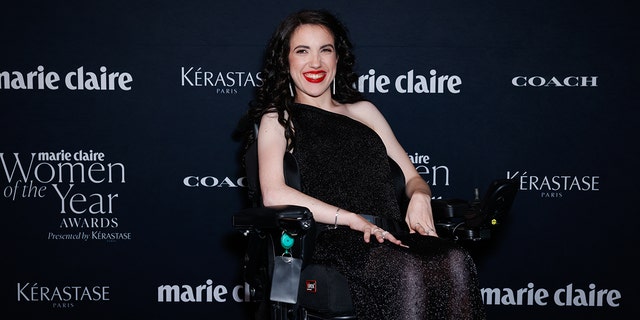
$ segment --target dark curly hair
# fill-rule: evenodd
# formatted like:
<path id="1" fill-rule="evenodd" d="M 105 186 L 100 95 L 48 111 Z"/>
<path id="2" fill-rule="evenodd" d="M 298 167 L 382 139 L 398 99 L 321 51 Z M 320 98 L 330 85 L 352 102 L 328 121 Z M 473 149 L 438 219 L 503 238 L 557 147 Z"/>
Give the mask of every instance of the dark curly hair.
<path id="1" fill-rule="evenodd" d="M 338 59 L 335 80 L 336 91 L 332 95 L 333 99 L 341 103 L 352 103 L 364 100 L 363 96 L 355 87 L 358 77 L 354 71 L 355 59 L 353 52 L 353 47 L 348 37 L 348 30 L 341 21 L 332 14 L 324 10 L 303 10 L 290 15 L 283 20 L 272 36 L 266 49 L 265 53 L 262 73 L 263 85 L 257 89 L 256 98 L 249 103 L 250 107 L 246 115 L 246 121 L 251 124 L 258 123 L 264 114 L 276 112 L 280 123 L 285 127 L 285 138 L 289 141 L 295 140 L 295 136 L 290 119 L 285 117 L 290 111 L 294 104 L 294 99 L 291 95 L 289 86 L 292 81 L 289 72 L 289 64 L 288 57 L 290 49 L 290 40 L 293 33 L 299 26 L 309 24 L 322 26 L 328 29 L 334 37 L 336 52 Z M 252 143 L 255 139 L 252 128 L 247 128 L 247 144 Z M 287 148 L 291 149 L 292 145 L 290 143 Z"/>

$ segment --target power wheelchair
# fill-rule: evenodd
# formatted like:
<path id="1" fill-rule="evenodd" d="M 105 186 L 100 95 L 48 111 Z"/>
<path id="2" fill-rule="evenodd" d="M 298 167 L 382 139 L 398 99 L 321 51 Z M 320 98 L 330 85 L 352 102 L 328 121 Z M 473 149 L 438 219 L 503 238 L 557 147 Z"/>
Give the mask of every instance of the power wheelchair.
<path id="1" fill-rule="evenodd" d="M 255 319 L 299 320 L 338 320 L 357 319 L 350 295 L 346 278 L 331 268 L 319 265 L 309 264 L 309 258 L 313 254 L 314 240 L 318 228 L 311 212 L 305 207 L 290 205 L 263 207 L 258 176 L 257 146 L 254 142 L 245 152 L 245 168 L 247 176 L 248 194 L 253 206 L 234 213 L 232 221 L 233 227 L 244 234 L 247 240 L 247 249 L 244 256 L 243 267 L 244 280 L 249 284 L 251 301 L 255 304 Z M 439 236 L 453 241 L 472 242 L 489 239 L 493 229 L 499 225 L 509 212 L 518 189 L 517 181 L 506 179 L 492 181 L 481 200 L 476 189 L 476 197 L 472 202 L 461 199 L 433 199 L 432 204 L 435 225 Z M 283 300 L 272 296 L 273 290 L 282 285 L 282 279 L 274 281 L 275 260 L 279 257 L 288 257 L 301 262 L 299 277 L 296 273 L 283 281 L 297 287 L 297 296 L 292 300 Z M 300 180 L 297 170 L 297 163 L 293 155 L 285 152 L 284 159 L 285 182 L 292 187 L 300 189 Z M 401 204 L 406 204 L 404 193 L 404 177 L 398 165 L 389 159 L 398 198 Z M 405 232 L 404 227 L 397 223 L 371 216 L 364 217 L 387 231 Z"/>

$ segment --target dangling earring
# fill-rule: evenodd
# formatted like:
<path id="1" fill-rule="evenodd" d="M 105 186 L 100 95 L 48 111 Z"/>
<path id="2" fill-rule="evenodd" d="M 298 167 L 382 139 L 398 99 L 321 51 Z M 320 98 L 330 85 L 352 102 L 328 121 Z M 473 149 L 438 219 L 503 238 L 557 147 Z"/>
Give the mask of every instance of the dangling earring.
<path id="1" fill-rule="evenodd" d="M 291 97 L 294 97 L 294 92 L 292 88 L 291 84 L 289 81 L 289 85 L 290 93 Z"/>
<path id="2" fill-rule="evenodd" d="M 336 89 L 335 78 L 334 79 L 332 82 L 332 92 L 334 96 L 336 93 Z"/>

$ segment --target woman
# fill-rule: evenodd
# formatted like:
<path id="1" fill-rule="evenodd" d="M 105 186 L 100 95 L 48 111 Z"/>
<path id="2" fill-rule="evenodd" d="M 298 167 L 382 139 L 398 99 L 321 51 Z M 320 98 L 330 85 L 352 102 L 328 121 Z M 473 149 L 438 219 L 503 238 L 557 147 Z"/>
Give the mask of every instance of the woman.
<path id="1" fill-rule="evenodd" d="M 437 237 L 430 205 L 431 190 L 416 170 L 382 114 L 353 87 L 358 77 L 353 71 L 355 59 L 346 29 L 339 20 L 326 11 L 301 11 L 286 18 L 275 32 L 268 45 L 263 74 L 264 82 L 249 110 L 249 118 L 259 124 L 258 141 L 259 176 L 264 205 L 294 204 L 309 208 L 317 222 L 326 226 L 317 238 L 313 262 L 333 266 L 347 277 L 358 319 L 472 319 L 485 318 L 477 282 L 475 266 L 469 255 L 462 249 Z M 283 157 L 284 152 L 292 152 L 299 164 L 302 187 L 300 191 L 290 187 L 284 182 Z M 391 159 L 398 164 L 404 176 L 406 195 L 409 199 L 406 214 L 402 214 L 394 189 L 390 168 Z M 409 233 L 393 235 L 364 218 L 365 214 L 406 223 Z"/>

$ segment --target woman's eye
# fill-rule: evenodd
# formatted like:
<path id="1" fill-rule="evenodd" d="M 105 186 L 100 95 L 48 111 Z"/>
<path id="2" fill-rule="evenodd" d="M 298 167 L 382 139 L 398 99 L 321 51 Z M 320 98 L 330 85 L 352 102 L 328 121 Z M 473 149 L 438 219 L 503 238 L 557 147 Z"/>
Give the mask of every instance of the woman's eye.
<path id="1" fill-rule="evenodd" d="M 303 54 L 307 53 L 307 50 L 305 49 L 299 49 L 294 52 L 298 54 Z"/>

